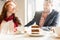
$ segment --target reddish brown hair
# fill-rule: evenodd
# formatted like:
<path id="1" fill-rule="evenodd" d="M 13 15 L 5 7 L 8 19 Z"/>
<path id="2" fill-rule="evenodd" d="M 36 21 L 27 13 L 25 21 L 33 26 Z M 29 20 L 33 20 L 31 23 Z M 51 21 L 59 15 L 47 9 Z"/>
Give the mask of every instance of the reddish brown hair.
<path id="1" fill-rule="evenodd" d="M 7 17 L 7 11 L 8 7 L 4 7 L 10 2 L 12 1 L 7 1 L 3 6 L 2 11 L 0 17 L 0 25 L 1 23 L 4 19 L 5 18 Z M 20 26 L 21 24 L 16 16 L 15 18 L 14 16 L 14 20 L 12 21 L 16 21 Z M 15 17 L 15 14 L 14 15 Z"/>

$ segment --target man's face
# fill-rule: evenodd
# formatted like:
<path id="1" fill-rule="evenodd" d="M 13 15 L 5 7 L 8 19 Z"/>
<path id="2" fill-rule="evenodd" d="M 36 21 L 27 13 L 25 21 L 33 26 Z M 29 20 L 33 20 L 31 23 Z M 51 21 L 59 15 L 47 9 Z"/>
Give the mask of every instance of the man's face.
<path id="1" fill-rule="evenodd" d="M 51 8 L 52 4 L 51 6 L 51 3 L 47 2 L 49 1 L 46 1 L 43 6 L 44 6 L 44 10 L 45 12 L 49 12 Z"/>

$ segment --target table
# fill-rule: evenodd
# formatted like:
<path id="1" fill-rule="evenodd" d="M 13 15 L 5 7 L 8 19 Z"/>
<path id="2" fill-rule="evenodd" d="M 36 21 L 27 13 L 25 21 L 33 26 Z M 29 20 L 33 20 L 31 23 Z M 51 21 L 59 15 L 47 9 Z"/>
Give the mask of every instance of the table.
<path id="1" fill-rule="evenodd" d="M 26 34 L 13 35 L 7 35 L 9 34 L 5 35 L 0 35 L 0 40 L 60 40 L 60 38 L 52 37 L 52 33 L 48 31 L 44 31 L 45 33 L 43 37 L 32 37 L 26 36 Z"/>

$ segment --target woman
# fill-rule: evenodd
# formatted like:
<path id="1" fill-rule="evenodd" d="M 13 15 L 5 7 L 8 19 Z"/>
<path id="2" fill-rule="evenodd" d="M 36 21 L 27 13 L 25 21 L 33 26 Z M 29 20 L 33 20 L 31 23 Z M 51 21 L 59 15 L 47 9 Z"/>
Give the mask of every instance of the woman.
<path id="1" fill-rule="evenodd" d="M 6 33 L 7 33 L 8 29 L 10 33 L 11 32 L 13 32 L 11 31 L 16 32 L 17 31 L 17 27 L 21 25 L 21 24 L 19 20 L 15 15 L 15 7 L 16 7 L 15 3 L 11 1 L 7 1 L 4 5 L 0 16 L 0 22 L 1 28 L 1 32 Z M 4 30 L 3 31 L 3 29 L 4 29 Z"/>

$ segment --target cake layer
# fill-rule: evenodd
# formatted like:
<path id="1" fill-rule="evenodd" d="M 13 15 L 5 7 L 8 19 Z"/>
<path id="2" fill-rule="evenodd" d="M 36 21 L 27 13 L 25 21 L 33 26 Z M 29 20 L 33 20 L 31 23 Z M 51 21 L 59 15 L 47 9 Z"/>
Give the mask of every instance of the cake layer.
<path id="1" fill-rule="evenodd" d="M 39 30 L 34 30 L 36 29 L 32 30 L 30 31 L 32 32 L 39 32 Z"/>
<path id="2" fill-rule="evenodd" d="M 39 28 L 39 26 L 32 26 L 32 28 Z"/>

